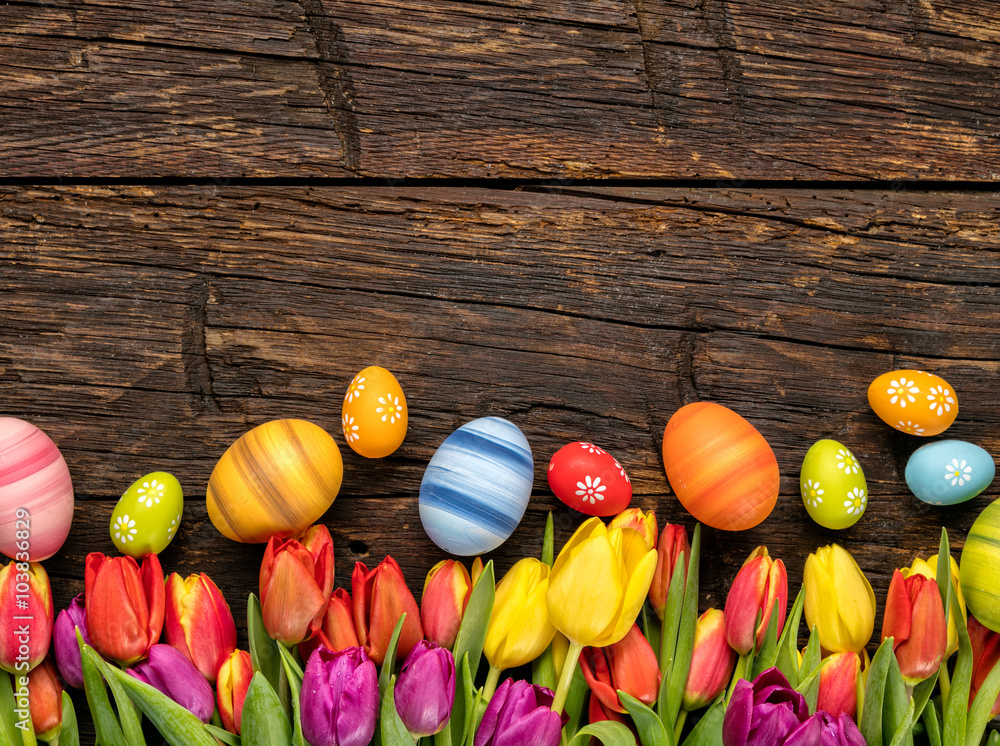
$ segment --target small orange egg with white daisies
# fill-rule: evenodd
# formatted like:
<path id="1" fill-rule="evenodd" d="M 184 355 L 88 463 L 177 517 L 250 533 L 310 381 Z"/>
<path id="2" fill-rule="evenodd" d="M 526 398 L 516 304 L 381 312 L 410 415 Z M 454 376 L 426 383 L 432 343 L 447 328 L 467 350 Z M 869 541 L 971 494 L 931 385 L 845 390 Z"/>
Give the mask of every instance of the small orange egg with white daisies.
<path id="1" fill-rule="evenodd" d="M 342 427 L 345 440 L 352 450 L 366 458 L 380 458 L 390 455 L 399 448 L 405 437 L 408 423 L 407 404 L 401 387 L 391 372 L 379 366 L 369 366 L 359 372 L 352 380 L 345 395 L 342 411 Z"/>

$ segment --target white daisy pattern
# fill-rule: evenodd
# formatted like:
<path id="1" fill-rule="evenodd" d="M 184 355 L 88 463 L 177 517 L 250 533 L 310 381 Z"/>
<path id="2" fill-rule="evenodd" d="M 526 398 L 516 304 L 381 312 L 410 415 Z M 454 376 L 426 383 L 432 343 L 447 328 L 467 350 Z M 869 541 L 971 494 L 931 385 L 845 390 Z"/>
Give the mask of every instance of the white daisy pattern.
<path id="1" fill-rule="evenodd" d="M 951 411 L 951 407 L 955 402 L 951 392 L 945 385 L 935 387 L 931 387 L 927 396 L 930 410 L 938 416 Z"/>
<path id="2" fill-rule="evenodd" d="M 824 495 L 825 491 L 819 482 L 810 478 L 802 487 L 802 496 L 808 505 L 814 508 L 823 503 L 822 495 Z"/>
<path id="3" fill-rule="evenodd" d="M 954 457 L 949 464 L 946 465 L 946 471 L 944 475 L 944 479 L 950 482 L 951 486 L 962 486 L 967 482 L 971 480 L 972 468 L 968 465 L 965 459 L 960 460 Z"/>
<path id="4" fill-rule="evenodd" d="M 860 473 L 860 466 L 857 460 L 849 450 L 842 448 L 836 453 L 837 464 L 838 468 L 843 469 L 846 475 L 855 474 Z"/>
<path id="5" fill-rule="evenodd" d="M 168 537 L 173 535 L 177 529 L 179 523 L 181 519 L 181 515 L 178 514 L 171 522 L 171 525 L 167 529 L 167 533 Z"/>
<path id="6" fill-rule="evenodd" d="M 165 485 L 157 479 L 149 481 L 144 481 L 142 485 L 137 491 L 139 504 L 144 505 L 149 509 L 154 504 L 159 504 L 160 500 L 164 493 Z"/>
<path id="7" fill-rule="evenodd" d="M 383 397 L 379 397 L 378 401 L 381 406 L 376 407 L 376 413 L 381 415 L 381 421 L 393 424 L 398 420 L 402 420 L 402 408 L 399 403 L 399 396 L 393 397 L 392 394 L 387 394 Z"/>
<path id="8" fill-rule="evenodd" d="M 360 392 L 365 389 L 365 377 L 360 376 L 356 376 L 352 381 L 345 395 L 345 402 L 350 403 L 356 398 L 360 397 Z"/>
<path id="9" fill-rule="evenodd" d="M 860 515 L 865 511 L 867 499 L 865 490 L 857 487 L 847 493 L 847 500 L 844 501 L 844 506 L 849 515 Z"/>
<path id="10" fill-rule="evenodd" d="M 886 392 L 890 397 L 890 404 L 897 404 L 904 409 L 908 403 L 915 403 L 916 399 L 914 395 L 919 393 L 919 387 L 916 386 L 914 380 L 908 380 L 902 376 L 897 380 L 891 380 L 890 385 Z"/>
<path id="11" fill-rule="evenodd" d="M 583 482 L 578 481 L 577 484 L 576 496 L 581 497 L 584 503 L 588 502 L 593 505 L 604 499 L 603 492 L 607 489 L 606 485 L 601 484 L 601 478 L 586 475 Z"/>
<path id="12" fill-rule="evenodd" d="M 580 445 L 582 449 L 587 451 L 592 454 L 602 455 L 606 452 L 604 450 L 590 443 L 585 442 L 581 442 Z"/>
<path id="13" fill-rule="evenodd" d="M 127 544 L 130 540 L 135 540 L 137 532 L 136 525 L 136 521 L 127 514 L 123 514 L 116 519 L 115 524 L 115 531 L 114 535 L 123 545 Z"/>
<path id="14" fill-rule="evenodd" d="M 348 417 L 346 414 L 342 416 L 342 428 L 345 439 L 349 443 L 356 442 L 360 437 L 359 432 L 359 426 L 355 422 L 355 418 L 352 416 Z"/>
<path id="15" fill-rule="evenodd" d="M 631 483 L 624 469 L 618 461 L 614 460 L 615 469 L 616 468 L 619 470 L 620 474 L 624 479 L 626 483 Z"/>
<path id="16" fill-rule="evenodd" d="M 904 423 L 903 419 L 898 421 L 897 429 L 910 434 L 921 435 L 924 433 L 924 428 L 918 424 L 912 422 L 908 420 Z"/>

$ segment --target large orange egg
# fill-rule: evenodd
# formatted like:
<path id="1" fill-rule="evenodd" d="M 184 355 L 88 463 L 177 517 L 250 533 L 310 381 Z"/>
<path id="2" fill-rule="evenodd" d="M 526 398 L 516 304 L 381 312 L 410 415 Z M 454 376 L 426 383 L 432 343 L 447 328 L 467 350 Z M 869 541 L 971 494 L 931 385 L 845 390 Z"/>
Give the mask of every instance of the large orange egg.
<path id="1" fill-rule="evenodd" d="M 700 402 L 684 406 L 672 416 L 665 429 L 662 449 L 665 469 L 670 484 L 683 506 L 699 521 L 717 529 L 734 531 L 749 529 L 764 520 L 775 506 L 779 487 L 779 470 L 773 451 L 760 433 L 746 420 L 728 408 L 714 403 Z"/>
<path id="2" fill-rule="evenodd" d="M 390 371 L 378 366 L 369 366 L 358 373 L 351 382 L 345 395 L 342 411 L 342 426 L 344 437 L 351 449 L 366 458 L 381 458 L 389 455 L 397 450 L 405 438 L 408 424 L 407 403 L 401 387 Z"/>
<path id="3" fill-rule="evenodd" d="M 917 370 L 899 370 L 882 374 L 871 383 L 868 390 L 868 400 L 874 412 L 885 422 L 896 429 L 909 434 L 926 437 L 940 434 L 955 421 L 958 411 L 957 395 L 949 383 L 937 375 Z"/>
<path id="4" fill-rule="evenodd" d="M 210 476 L 206 498 L 208 515 L 217 529 L 228 538 L 245 543 L 263 543 L 273 536 L 287 538 L 303 530 L 320 518 L 330 506 L 339 492 L 343 475 L 342 461 L 339 449 L 331 436 L 319 426 L 303 420 L 285 419 L 265 423 L 243 434 L 222 456 Z"/>

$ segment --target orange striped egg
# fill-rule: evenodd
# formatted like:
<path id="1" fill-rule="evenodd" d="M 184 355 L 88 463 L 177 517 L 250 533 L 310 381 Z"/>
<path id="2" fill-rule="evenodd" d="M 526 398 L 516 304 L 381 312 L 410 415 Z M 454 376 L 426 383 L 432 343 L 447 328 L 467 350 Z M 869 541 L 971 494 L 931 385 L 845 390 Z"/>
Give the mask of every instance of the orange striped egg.
<path id="1" fill-rule="evenodd" d="M 321 517 L 333 502 L 341 486 L 343 470 L 340 452 L 333 438 L 319 426 L 303 420 L 284 419 L 265 423 L 244 434 L 224 453 L 211 474 L 206 497 L 208 514 L 215 527 L 228 538 L 245 543 L 264 543 L 272 536 L 289 537 L 305 529 Z"/>
<path id="2" fill-rule="evenodd" d="M 749 529 L 764 520 L 775 506 L 779 487 L 779 470 L 773 451 L 760 433 L 746 420 L 728 408 L 714 403 L 700 402 L 684 406 L 672 416 L 665 429 L 662 448 L 665 470 L 671 486 L 682 504 L 697 520 L 714 528 L 733 531 Z"/>

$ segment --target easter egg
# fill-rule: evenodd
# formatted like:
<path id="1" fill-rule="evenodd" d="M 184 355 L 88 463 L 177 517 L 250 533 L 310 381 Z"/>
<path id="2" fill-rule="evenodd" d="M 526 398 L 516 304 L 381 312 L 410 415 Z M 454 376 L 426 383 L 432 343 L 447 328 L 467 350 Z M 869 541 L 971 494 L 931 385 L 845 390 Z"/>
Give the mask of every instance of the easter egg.
<path id="1" fill-rule="evenodd" d="M 696 402 L 685 406 L 675 412 L 665 428 L 662 448 L 665 470 L 670 484 L 683 506 L 699 521 L 717 529 L 736 531 L 754 527 L 768 516 L 776 503 L 779 486 L 779 473 L 776 458 L 763 436 L 748 422 L 734 411 L 716 403 Z"/>
<path id="2" fill-rule="evenodd" d="M 494 550 L 510 536 L 522 518 L 530 497 L 533 479 L 533 457 L 527 439 L 513 423 L 499 417 L 484 417 L 464 424 L 446 438 L 433 455 L 426 468 L 419 490 L 419 513 L 424 530 L 437 546 L 455 555 L 473 556 Z"/>
<path id="3" fill-rule="evenodd" d="M 632 497 L 632 487 L 629 479 L 620 463 L 606 451 L 590 443 L 576 442 L 564 446 L 551 457 L 547 474 L 548 482 L 554 494 L 567 506 L 591 516 L 607 516 L 616 515 L 627 507 Z"/>
<path id="4" fill-rule="evenodd" d="M 918 436 L 932 436 L 941 433 L 953 423 L 958 412 L 957 396 L 953 388 L 942 378 L 936 375 L 916 370 L 899 370 L 882 374 L 871 383 L 868 390 L 868 399 L 871 407 L 879 418 L 899 431 Z"/>
<path id="5" fill-rule="evenodd" d="M 837 530 L 849 527 L 858 521 L 866 510 L 868 498 L 866 479 L 858 461 L 850 450 L 837 441 L 825 439 L 813 444 L 807 452 L 800 471 L 800 491 L 807 512 L 816 523 L 827 528 Z"/>
<path id="6" fill-rule="evenodd" d="M 1000 499 L 987 506 L 975 521 L 969 531 L 961 554 L 960 567 L 961 588 L 966 601 L 968 611 L 990 630 L 1000 633 L 1000 584 L 996 581 L 1000 574 Z"/>
<path id="7" fill-rule="evenodd" d="M 343 467 L 340 452 L 333 438 L 319 426 L 303 420 L 283 419 L 265 423 L 244 434 L 224 453 L 214 468 L 209 481 L 206 498 L 208 515 L 218 530 L 230 539 L 247 543 L 264 543 L 272 536 L 287 538 L 310 526 L 328 509 L 339 492 L 343 475 Z"/>
<path id="8" fill-rule="evenodd" d="M 50 438 L 36 426 L 16 418 L 0 417 L 0 552 L 13 559 L 39 561 L 49 558 L 59 550 L 69 534 L 74 512 L 74 494 L 70 474 L 62 454 Z"/>
<path id="9" fill-rule="evenodd" d="M 358 373 L 351 382 L 345 395 L 342 411 L 342 428 L 345 439 L 351 449 L 363 456 L 370 458 L 379 458 L 389 455 L 399 448 L 405 438 L 408 421 L 406 401 L 402 389 L 394 376 L 386 369 L 376 366 L 369 366 Z"/>
<path id="10" fill-rule="evenodd" d="M 135 481 L 120 498 L 111 516 L 110 530 L 112 541 L 122 553 L 138 559 L 148 554 L 162 552 L 172 541 L 179 527 L 183 512 L 183 495 L 181 486 L 174 476 L 165 472 L 152 472 Z"/>
<path id="11" fill-rule="evenodd" d="M 924 445 L 913 452 L 906 465 L 905 479 L 909 488 L 918 499 L 931 505 L 954 505 L 968 500 L 980 494 L 993 480 L 995 473 L 995 464 L 989 453 L 977 445 L 959 440 L 941 440 Z"/>

